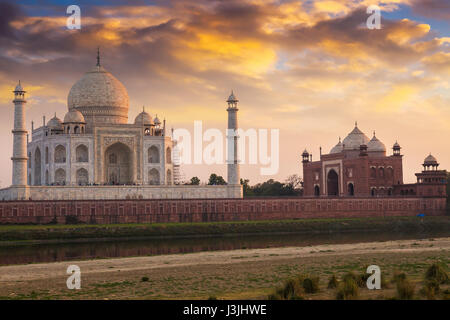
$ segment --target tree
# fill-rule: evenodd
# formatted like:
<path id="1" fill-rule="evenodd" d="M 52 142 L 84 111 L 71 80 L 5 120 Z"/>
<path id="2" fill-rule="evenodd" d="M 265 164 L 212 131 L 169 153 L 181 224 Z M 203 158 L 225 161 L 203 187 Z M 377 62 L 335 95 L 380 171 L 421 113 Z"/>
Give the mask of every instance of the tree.
<path id="1" fill-rule="evenodd" d="M 222 176 L 218 176 L 218 175 L 214 173 L 212 174 L 211 174 L 209 178 L 208 185 L 224 185 L 228 184 L 226 182 Z"/>
<path id="2" fill-rule="evenodd" d="M 254 193 L 251 186 L 249 184 L 249 179 L 242 179 L 241 177 L 240 182 L 240 183 L 243 187 L 243 196 L 253 196 L 254 194 Z"/>
<path id="3" fill-rule="evenodd" d="M 244 179 L 246 180 L 241 179 L 241 184 L 243 187 L 243 191 L 244 197 L 247 196 L 298 196 L 302 193 L 300 188 L 301 184 L 301 178 L 295 175 L 291 175 L 288 182 L 284 183 L 270 179 L 265 182 L 256 184 L 257 185 L 251 186 L 249 184 L 249 179 Z"/>
<path id="4" fill-rule="evenodd" d="M 190 183 L 187 184 L 191 185 L 198 185 L 200 184 L 200 180 L 199 178 L 195 176 L 196 177 L 193 177 L 190 179 Z"/>
<path id="5" fill-rule="evenodd" d="M 300 189 L 303 183 L 303 182 L 302 178 L 298 175 L 297 174 L 293 174 L 289 176 L 288 176 L 285 182 L 286 185 L 288 185 L 292 186 L 293 189 Z"/>

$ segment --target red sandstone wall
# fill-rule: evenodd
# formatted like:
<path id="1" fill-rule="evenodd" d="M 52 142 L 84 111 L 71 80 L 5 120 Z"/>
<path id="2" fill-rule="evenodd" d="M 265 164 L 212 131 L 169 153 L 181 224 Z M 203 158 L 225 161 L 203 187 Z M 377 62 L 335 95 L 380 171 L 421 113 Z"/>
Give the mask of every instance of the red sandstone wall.
<path id="1" fill-rule="evenodd" d="M 429 216 L 445 215 L 446 205 L 446 198 L 349 198 L 327 199 L 308 198 L 264 199 L 220 199 L 162 200 L 89 200 L 67 201 L 63 200 L 55 201 L 14 201 L 0 202 L 0 224 L 13 223 L 33 223 L 42 224 L 49 223 L 55 219 L 59 223 L 73 223 L 73 216 L 78 221 L 85 223 L 139 223 L 233 221 L 314 218 L 366 217 L 401 216 L 412 216 L 423 213 Z"/>

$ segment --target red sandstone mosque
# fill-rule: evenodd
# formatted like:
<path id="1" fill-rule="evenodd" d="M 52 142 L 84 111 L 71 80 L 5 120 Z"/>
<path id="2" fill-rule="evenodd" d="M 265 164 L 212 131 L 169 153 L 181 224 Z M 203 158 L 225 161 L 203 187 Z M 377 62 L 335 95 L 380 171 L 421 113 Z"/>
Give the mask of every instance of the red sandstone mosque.
<path id="1" fill-rule="evenodd" d="M 438 170 L 439 164 L 434 156 L 430 155 L 425 158 L 423 165 L 424 169 L 421 173 L 417 173 L 417 184 L 403 184 L 403 177 L 401 148 L 397 141 L 393 146 L 391 155 L 386 155 L 386 146 L 376 137 L 375 132 L 370 140 L 358 127 L 356 122 L 355 127 L 341 143 L 340 137 L 338 144 L 332 148 L 328 154 L 320 155 L 320 161 L 312 161 L 312 156 L 306 149 L 302 154 L 304 189 L 304 196 L 331 197 L 385 197 L 394 196 L 445 197 L 446 177 L 446 170 Z"/>

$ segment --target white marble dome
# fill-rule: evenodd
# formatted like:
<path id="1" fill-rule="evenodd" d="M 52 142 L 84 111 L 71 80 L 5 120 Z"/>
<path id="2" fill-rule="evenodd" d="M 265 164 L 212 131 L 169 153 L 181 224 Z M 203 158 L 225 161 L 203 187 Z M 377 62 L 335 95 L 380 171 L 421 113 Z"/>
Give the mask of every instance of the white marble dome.
<path id="1" fill-rule="evenodd" d="M 51 129 L 63 129 L 63 125 L 61 120 L 55 115 L 54 117 L 50 119 L 47 123 L 47 127 Z"/>
<path id="2" fill-rule="evenodd" d="M 94 123 L 127 123 L 128 118 L 129 98 L 127 91 L 123 84 L 110 73 L 101 66 L 98 65 L 88 72 L 72 86 L 68 96 L 68 104 L 69 110 L 74 108 L 80 111 L 88 122 Z"/>
<path id="3" fill-rule="evenodd" d="M 374 134 L 373 138 L 367 143 L 367 150 L 370 152 L 386 152 L 386 148 L 385 146 Z"/>
<path id="4" fill-rule="evenodd" d="M 85 121 L 84 117 L 81 112 L 73 108 L 65 115 L 64 119 L 64 123 L 84 123 Z"/>
<path id="5" fill-rule="evenodd" d="M 135 124 L 143 125 L 148 124 L 152 124 L 152 120 L 150 115 L 147 112 L 143 111 L 135 118 Z"/>
<path id="6" fill-rule="evenodd" d="M 369 139 L 355 124 L 355 127 L 347 136 L 342 142 L 344 150 L 358 150 L 360 149 L 360 145 L 364 144 L 368 145 Z"/>
<path id="7" fill-rule="evenodd" d="M 330 155 L 331 154 L 339 153 L 343 151 L 343 145 L 340 138 L 339 137 L 339 141 L 338 144 L 333 147 L 330 151 Z"/>

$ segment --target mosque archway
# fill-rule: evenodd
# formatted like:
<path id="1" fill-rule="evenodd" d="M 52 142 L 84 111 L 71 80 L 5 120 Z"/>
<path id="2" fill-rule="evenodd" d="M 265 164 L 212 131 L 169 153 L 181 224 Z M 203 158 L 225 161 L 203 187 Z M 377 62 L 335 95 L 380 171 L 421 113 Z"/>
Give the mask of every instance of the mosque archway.
<path id="1" fill-rule="evenodd" d="M 34 156 L 34 185 L 41 185 L 41 153 L 39 148 L 36 148 Z"/>
<path id="2" fill-rule="evenodd" d="M 339 179 L 338 175 L 335 170 L 331 169 L 328 174 L 327 177 L 327 187 L 328 195 L 331 196 L 338 196 L 339 194 Z"/>
<path id="3" fill-rule="evenodd" d="M 132 154 L 130 148 L 123 143 L 117 142 L 106 149 L 105 153 L 104 164 L 105 172 L 104 181 L 109 184 L 115 185 L 120 184 L 130 184 L 132 181 Z"/>
<path id="4" fill-rule="evenodd" d="M 314 195 L 316 196 L 320 196 L 320 188 L 317 184 L 314 188 Z"/>
<path id="5" fill-rule="evenodd" d="M 350 196 L 354 196 L 354 185 L 353 183 L 349 183 L 348 186 L 348 195 Z"/>

